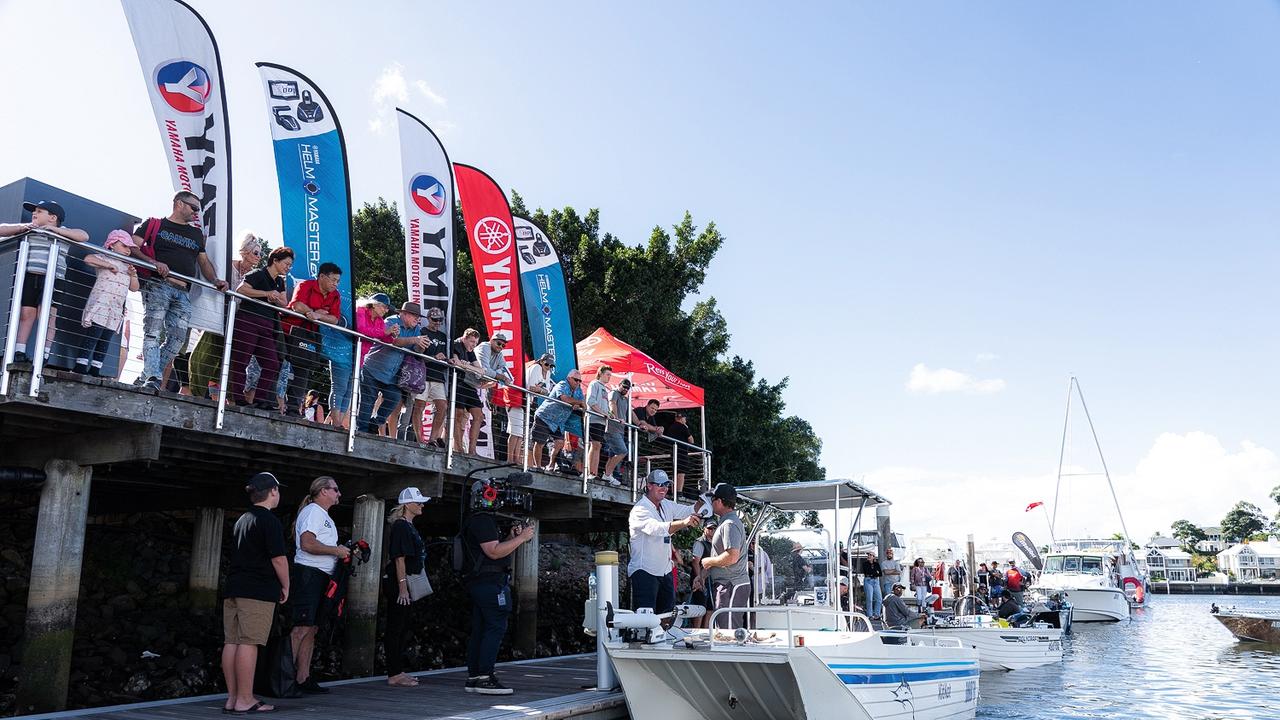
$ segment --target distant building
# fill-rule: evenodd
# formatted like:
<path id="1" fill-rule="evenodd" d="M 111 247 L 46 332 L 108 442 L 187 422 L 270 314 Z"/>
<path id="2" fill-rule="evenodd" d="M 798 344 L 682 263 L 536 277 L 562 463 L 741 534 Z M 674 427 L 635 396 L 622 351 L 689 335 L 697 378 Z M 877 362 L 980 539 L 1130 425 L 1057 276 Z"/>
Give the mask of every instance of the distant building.
<path id="1" fill-rule="evenodd" d="M 1269 540 L 1265 542 L 1256 542 L 1236 544 L 1216 554 L 1219 570 L 1232 574 L 1235 580 L 1240 582 L 1262 579 L 1274 579 L 1280 571 L 1280 542 Z"/>
<path id="2" fill-rule="evenodd" d="M 1167 549 L 1172 548 L 1176 549 L 1180 547 L 1180 542 L 1173 538 L 1161 536 L 1154 536 L 1147 544 L 1147 548 L 1154 548 Z"/>
<path id="3" fill-rule="evenodd" d="M 1156 538 L 1145 549 L 1145 554 L 1138 554 L 1139 566 L 1144 565 L 1148 576 L 1154 580 L 1162 579 L 1172 582 L 1196 582 L 1196 572 L 1191 562 L 1192 556 L 1177 547 L 1178 543 L 1172 540 L 1173 546 L 1155 544 L 1156 540 L 1171 540 L 1167 538 Z"/>
<path id="4" fill-rule="evenodd" d="M 1206 539 L 1196 543 L 1195 548 L 1197 552 L 1217 554 L 1226 549 L 1227 545 L 1223 540 L 1222 534 L 1220 526 L 1201 526 L 1199 529 L 1206 535 Z"/>

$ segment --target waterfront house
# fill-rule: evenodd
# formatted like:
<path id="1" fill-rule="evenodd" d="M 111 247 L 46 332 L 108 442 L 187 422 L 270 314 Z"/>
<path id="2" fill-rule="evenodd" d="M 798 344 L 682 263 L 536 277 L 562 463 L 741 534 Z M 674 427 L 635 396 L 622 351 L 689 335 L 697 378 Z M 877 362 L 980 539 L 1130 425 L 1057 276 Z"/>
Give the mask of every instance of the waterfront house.
<path id="1" fill-rule="evenodd" d="M 1196 543 L 1195 550 L 1200 553 L 1209 553 L 1216 554 L 1226 549 L 1227 545 L 1223 539 L 1221 528 L 1220 526 L 1201 526 L 1199 529 L 1206 535 L 1206 539 Z"/>
<path id="2" fill-rule="evenodd" d="M 1265 542 L 1247 542 L 1234 545 L 1218 553 L 1216 557 L 1219 569 L 1230 574 L 1236 581 L 1243 582 L 1261 579 L 1275 579 L 1280 568 L 1280 542 L 1269 540 Z"/>
<path id="3" fill-rule="evenodd" d="M 1174 547 L 1162 546 L 1156 546 L 1154 539 L 1152 544 L 1145 548 L 1145 555 L 1139 557 L 1139 565 L 1145 564 L 1147 574 L 1153 581 L 1166 580 L 1172 582 L 1195 582 L 1196 574 L 1191 555 L 1178 548 L 1175 540 Z"/>

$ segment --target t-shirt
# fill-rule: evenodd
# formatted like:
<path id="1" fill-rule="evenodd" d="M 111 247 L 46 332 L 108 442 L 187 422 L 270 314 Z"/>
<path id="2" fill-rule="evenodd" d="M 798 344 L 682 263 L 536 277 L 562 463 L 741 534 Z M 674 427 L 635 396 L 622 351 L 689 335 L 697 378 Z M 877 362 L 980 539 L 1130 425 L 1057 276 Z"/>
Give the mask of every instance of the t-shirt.
<path id="1" fill-rule="evenodd" d="M 392 525 L 388 542 L 388 556 L 389 560 L 386 571 L 389 576 L 395 578 L 395 560 L 400 557 L 404 557 L 406 576 L 419 574 L 425 566 L 425 543 L 414 525 L 402 517 Z"/>
<path id="2" fill-rule="evenodd" d="M 341 315 L 341 294 L 336 288 L 327 295 L 321 293 L 318 280 L 311 279 L 300 282 L 295 289 L 288 308 L 293 309 L 295 304 L 301 303 L 313 310 L 326 312 L 336 317 Z M 318 331 L 317 323 L 303 320 L 290 315 L 282 316 L 282 324 L 287 335 L 293 328 L 300 325 L 309 330 Z"/>
<path id="3" fill-rule="evenodd" d="M 67 269 L 67 258 L 69 247 L 73 241 L 57 236 L 52 233 L 43 232 L 36 228 L 26 234 L 28 242 L 28 251 L 27 272 L 33 274 L 47 274 L 47 270 L 52 242 L 56 239 L 59 245 L 55 274 L 55 278 L 60 280 L 65 278 Z"/>
<path id="4" fill-rule="evenodd" d="M 1010 591 L 1019 592 L 1023 591 L 1024 578 L 1020 571 L 1015 567 L 1007 571 L 1006 576 L 1007 587 Z"/>
<path id="5" fill-rule="evenodd" d="M 627 421 L 630 419 L 625 415 L 629 406 L 626 394 L 619 389 L 615 389 L 610 394 L 610 414 L 615 415 L 623 421 Z M 606 425 L 606 432 L 616 434 L 622 434 L 625 430 L 626 426 L 617 420 L 610 419 Z"/>
<path id="6" fill-rule="evenodd" d="M 444 332 L 424 328 L 420 336 L 426 338 L 427 344 L 422 353 L 434 359 L 437 354 L 443 354 L 447 362 L 449 349 L 449 340 Z M 447 376 L 447 366 L 426 361 L 426 379 L 430 382 L 445 383 Z"/>
<path id="7" fill-rule="evenodd" d="M 285 282 L 283 276 L 272 277 L 269 271 L 265 268 L 250 271 L 244 278 L 243 282 L 255 290 L 266 292 L 276 291 L 285 292 Z M 247 302 L 241 301 L 240 310 L 272 321 L 279 315 L 264 298 L 256 298 L 257 302 Z"/>
<path id="8" fill-rule="evenodd" d="M 735 510 L 722 516 L 712 539 L 712 555 L 718 555 L 733 547 L 739 549 L 739 556 L 736 562 L 726 567 L 709 568 L 709 580 L 713 583 L 718 583 L 731 586 L 749 582 L 748 566 L 748 555 L 746 547 L 746 533 L 741 520 Z"/>
<path id="9" fill-rule="evenodd" d="M 471 579 L 509 573 L 511 561 L 511 555 L 496 560 L 489 558 L 484 552 L 480 545 L 490 542 L 501 541 L 493 513 L 480 512 L 474 514 L 467 520 L 464 538 L 471 558 L 480 560 L 480 566 L 477 573 L 467 577 Z"/>
<path id="10" fill-rule="evenodd" d="M 364 362 L 364 373 L 384 383 L 394 383 L 403 361 L 406 356 L 402 350 L 382 345 L 377 345 L 367 355 Z M 400 328 L 398 338 L 418 337 L 422 329 L 421 324 L 411 328 L 407 327 L 399 317 L 392 317 L 385 321 L 385 327 L 389 333 L 394 325 Z"/>
<path id="11" fill-rule="evenodd" d="M 166 264 L 171 271 L 190 277 L 198 277 L 198 256 L 205 252 L 205 238 L 202 229 L 189 225 L 181 225 L 164 218 L 161 223 L 154 242 L 155 260 Z M 133 234 L 139 237 L 145 237 L 147 220 L 136 228 Z"/>
<path id="12" fill-rule="evenodd" d="M 691 548 L 691 555 L 699 560 L 704 559 L 711 554 L 711 542 L 700 538 L 694 542 Z"/>
<path id="13" fill-rule="evenodd" d="M 321 544 L 335 547 L 338 543 L 338 533 L 335 525 L 326 511 L 315 502 L 307 504 L 297 517 L 295 532 L 295 543 L 296 549 L 294 561 L 296 565 L 303 565 L 316 568 L 331 575 L 336 565 L 337 557 L 330 555 L 315 555 L 303 550 L 301 540 L 303 533 L 312 532 Z"/>
<path id="14" fill-rule="evenodd" d="M 664 436 L 676 440 L 692 444 L 693 440 L 692 434 L 686 424 L 674 421 L 664 428 Z"/>
<path id="15" fill-rule="evenodd" d="M 900 561 L 893 559 L 887 559 L 880 562 L 883 577 L 893 583 L 898 583 L 902 582 Z"/>
<path id="16" fill-rule="evenodd" d="M 285 556 L 282 524 L 271 511 L 255 504 L 238 519 L 233 528 L 233 546 L 224 594 L 228 598 L 244 598 L 276 603 L 280 599 L 281 586 L 272 563 L 272 558 Z"/>
<path id="17" fill-rule="evenodd" d="M 552 385 L 550 376 L 540 363 L 532 363 L 527 367 L 525 375 L 525 386 L 531 390 L 540 390 L 544 393 L 549 393 Z M 533 393 L 532 405 L 536 410 L 543 402 L 541 394 Z"/>
<path id="18" fill-rule="evenodd" d="M 916 615 L 911 612 L 901 597 L 895 594 L 891 594 L 884 598 L 883 605 L 885 618 L 884 622 L 887 627 L 896 627 L 906 625 L 915 619 Z"/>

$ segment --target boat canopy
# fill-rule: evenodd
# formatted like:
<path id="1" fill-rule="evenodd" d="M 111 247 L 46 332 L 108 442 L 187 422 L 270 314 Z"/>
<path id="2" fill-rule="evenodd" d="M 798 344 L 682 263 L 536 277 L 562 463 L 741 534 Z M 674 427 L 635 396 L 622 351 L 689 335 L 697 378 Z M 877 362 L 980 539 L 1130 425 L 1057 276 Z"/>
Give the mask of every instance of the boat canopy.
<path id="1" fill-rule="evenodd" d="M 860 508 L 891 504 L 887 498 L 855 481 L 844 479 L 823 480 L 738 487 L 738 495 L 753 502 L 769 506 L 784 512 L 798 512 L 812 510 L 856 510 Z"/>

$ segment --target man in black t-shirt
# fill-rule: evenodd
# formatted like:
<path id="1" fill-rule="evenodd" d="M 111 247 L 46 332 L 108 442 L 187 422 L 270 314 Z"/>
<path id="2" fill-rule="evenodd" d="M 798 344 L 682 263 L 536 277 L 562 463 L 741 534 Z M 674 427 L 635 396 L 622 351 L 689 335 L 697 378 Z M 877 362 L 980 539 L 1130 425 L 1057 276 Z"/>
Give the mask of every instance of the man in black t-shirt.
<path id="1" fill-rule="evenodd" d="M 289 575 L 281 522 L 270 512 L 280 503 L 279 482 L 271 473 L 263 472 L 254 476 L 245 487 L 252 505 L 235 523 L 233 531 L 233 548 L 224 592 L 223 619 L 225 640 L 222 656 L 222 668 L 228 689 L 228 697 L 223 710 L 240 713 L 272 711 L 274 707 L 262 704 L 253 694 L 253 683 L 259 646 L 267 643 L 276 603 L 285 603 L 289 593 Z"/>
<path id="2" fill-rule="evenodd" d="M 189 282 L 170 276 L 170 271 L 194 278 L 198 271 L 220 291 L 227 290 L 227 283 L 218 278 L 216 270 L 205 252 L 205 236 L 200 227 L 193 225 L 199 218 L 201 210 L 200 199 L 191 192 L 181 191 L 174 196 L 172 214 L 161 220 L 153 238 L 147 239 L 147 230 L 153 219 L 146 220 L 134 230 L 134 241 L 140 247 L 153 249 L 156 275 L 146 279 L 142 288 L 145 307 L 143 353 L 144 367 L 138 383 L 153 389 L 160 389 L 162 373 L 178 354 L 186 342 L 192 311 Z"/>
<path id="3" fill-rule="evenodd" d="M 486 500 L 483 493 L 489 484 L 478 480 L 472 487 L 472 507 L 481 509 L 466 520 L 463 536 L 468 558 L 477 563 L 474 570 L 466 574 L 465 583 L 473 605 L 471 634 L 468 645 L 468 679 L 465 686 L 466 692 L 497 695 L 511 694 L 513 690 L 499 683 L 493 671 L 511 610 L 511 594 L 509 585 L 510 555 L 521 545 L 533 538 L 534 529 L 531 525 L 513 526 L 507 538 L 501 541 L 495 515 L 487 510 L 495 509 L 496 500 Z"/>
<path id="4" fill-rule="evenodd" d="M 640 428 L 649 432 L 648 440 L 652 441 L 663 434 L 664 430 L 662 426 L 658 425 L 656 416 L 660 406 L 659 401 L 650 399 L 643 407 L 637 407 L 633 409 L 633 422 Z"/>

